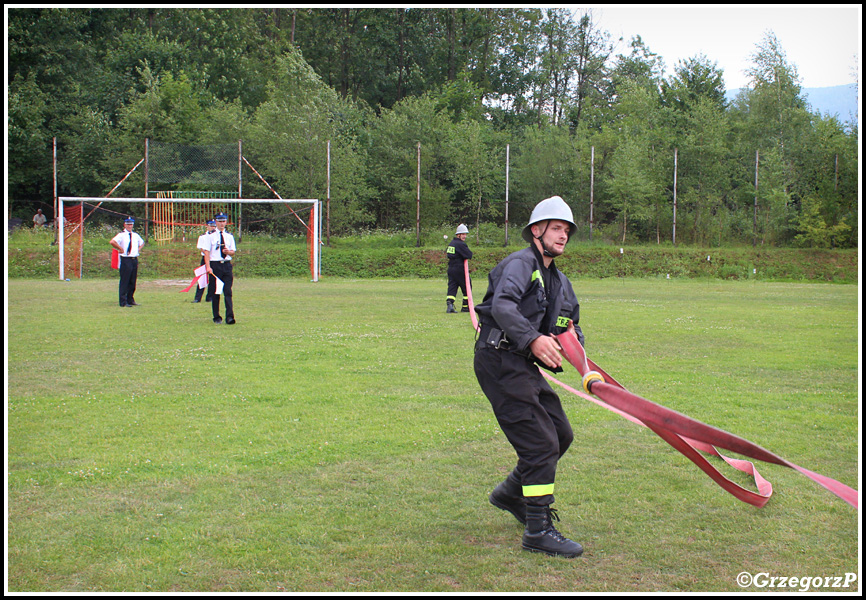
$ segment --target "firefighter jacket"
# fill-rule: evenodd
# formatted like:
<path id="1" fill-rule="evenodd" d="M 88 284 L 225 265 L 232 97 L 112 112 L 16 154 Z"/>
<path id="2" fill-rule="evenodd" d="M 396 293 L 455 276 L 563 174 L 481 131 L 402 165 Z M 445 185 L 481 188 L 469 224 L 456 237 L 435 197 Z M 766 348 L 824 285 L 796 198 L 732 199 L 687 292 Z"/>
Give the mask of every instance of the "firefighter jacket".
<path id="1" fill-rule="evenodd" d="M 462 274 L 464 270 L 464 259 L 472 259 L 472 253 L 467 244 L 459 238 L 454 237 L 446 249 L 446 256 L 449 258 L 448 271 L 457 274 Z"/>
<path id="2" fill-rule="evenodd" d="M 532 246 L 508 255 L 490 272 L 488 289 L 482 302 L 476 308 L 481 325 L 502 330 L 508 338 L 510 350 L 528 355 L 530 343 L 541 335 L 558 334 L 566 331 L 569 319 L 573 321 L 580 343 L 584 344 L 584 337 L 579 325 L 579 305 L 571 284 L 567 277 L 559 271 L 552 261 L 548 273 L 543 266 L 543 260 L 536 247 Z"/>

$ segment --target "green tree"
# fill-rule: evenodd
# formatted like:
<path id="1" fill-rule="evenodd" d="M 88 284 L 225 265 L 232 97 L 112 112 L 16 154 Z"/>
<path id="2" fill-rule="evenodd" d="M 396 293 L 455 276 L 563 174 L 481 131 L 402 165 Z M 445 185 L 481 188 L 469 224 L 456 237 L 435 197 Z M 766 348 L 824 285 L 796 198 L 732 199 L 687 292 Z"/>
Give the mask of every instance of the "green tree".
<path id="1" fill-rule="evenodd" d="M 744 190 L 753 185 L 755 174 L 755 151 L 760 153 L 758 178 L 759 184 L 759 209 L 764 216 L 759 222 L 762 242 L 787 243 L 793 239 L 797 214 L 804 193 L 808 193 L 809 186 L 801 177 L 798 162 L 798 147 L 806 142 L 811 125 L 811 118 L 802 95 L 796 66 L 789 63 L 779 41 L 772 32 L 767 32 L 752 57 L 753 65 L 748 71 L 751 83 L 736 100 L 731 115 L 736 141 L 734 152 L 740 162 L 738 177 Z M 747 198 L 745 204 L 751 204 Z"/>
<path id="2" fill-rule="evenodd" d="M 7 132 L 9 149 L 7 156 L 8 171 L 7 187 L 10 215 L 15 211 L 19 202 L 26 198 L 37 198 L 41 203 L 39 207 L 53 206 L 51 151 L 51 140 L 49 131 L 45 127 L 49 100 L 39 87 L 32 76 L 25 79 L 18 74 L 9 86 L 8 97 Z M 22 205 L 22 212 L 19 216 L 23 218 L 31 211 Z M 47 215 L 53 216 L 53 212 L 45 211 Z"/>
<path id="3" fill-rule="evenodd" d="M 809 123 L 796 66 L 788 62 L 786 55 L 778 39 L 773 32 L 766 32 L 764 38 L 752 56 L 753 64 L 747 71 L 751 84 L 747 91 L 747 98 L 751 120 L 757 136 L 765 147 L 770 142 L 779 147 L 784 156 L 786 149 L 786 142 L 795 140 L 797 128 Z"/>
<path id="4" fill-rule="evenodd" d="M 662 98 L 666 105 L 677 111 L 685 112 L 701 98 L 711 101 L 719 111 L 726 109 L 725 87 L 722 69 L 718 68 L 717 63 L 712 61 L 703 54 L 677 62 L 673 75 L 662 82 Z"/>
<path id="5" fill-rule="evenodd" d="M 729 126 L 726 115 L 712 96 L 699 96 L 690 101 L 688 111 L 682 116 L 683 124 L 678 143 L 678 189 L 682 196 L 682 223 L 686 216 L 690 217 L 692 238 L 695 243 L 704 244 L 711 242 L 711 232 L 716 229 L 716 241 L 720 244 L 727 211 L 725 203 L 727 192 L 730 188 L 730 171 L 727 159 L 730 151 L 727 145 Z"/>
<path id="6" fill-rule="evenodd" d="M 851 247 L 856 245 L 855 237 L 858 208 L 857 179 L 858 156 L 856 149 L 856 131 L 848 133 L 835 117 L 815 115 L 807 138 L 792 151 L 797 169 L 798 195 L 802 198 L 795 242 L 799 245 L 812 245 L 820 247 Z"/>
<path id="7" fill-rule="evenodd" d="M 418 157 L 418 145 L 420 142 L 421 224 L 438 225 L 449 221 L 451 217 L 452 195 L 450 180 L 453 166 L 447 156 L 447 142 L 452 136 L 453 125 L 447 112 L 437 109 L 440 100 L 430 93 L 420 97 L 406 98 L 391 109 L 384 109 L 372 127 L 369 150 L 369 180 L 378 197 L 370 206 L 371 213 L 375 215 L 375 223 L 381 227 L 405 227 L 416 224 Z"/>
<path id="8" fill-rule="evenodd" d="M 107 188 L 104 182 L 112 176 L 103 165 L 110 150 L 113 131 L 109 117 L 98 110 L 87 106 L 81 106 L 66 118 L 63 143 L 58 142 L 58 180 L 63 182 L 64 194 L 87 196 L 104 196 L 126 171 L 114 176 L 115 181 Z M 127 166 L 127 171 L 135 164 Z"/>
<path id="9" fill-rule="evenodd" d="M 533 207 L 540 201 L 554 195 L 560 195 L 570 205 L 578 222 L 588 219 L 589 210 L 587 189 L 589 180 L 587 155 L 582 153 L 583 147 L 566 127 L 536 126 L 527 128 L 521 137 L 512 142 L 510 188 L 511 186 L 509 220 L 516 223 L 527 222 Z"/>
<path id="10" fill-rule="evenodd" d="M 184 56 L 180 68 L 187 73 L 190 80 L 213 96 L 224 101 L 239 99 L 245 107 L 254 107 L 264 100 L 268 81 L 275 75 L 273 58 L 290 48 L 283 35 L 277 35 L 271 19 L 264 19 L 261 9 L 236 8 L 232 9 L 216 8 L 161 8 L 157 9 L 140 9 L 147 11 L 148 28 L 158 38 L 176 44 L 184 49 Z"/>
<path id="11" fill-rule="evenodd" d="M 784 158 L 781 147 L 774 147 L 760 153 L 759 165 L 758 206 L 758 244 L 781 244 L 788 240 L 793 234 L 798 216 L 795 204 L 789 191 L 794 174 L 790 163 Z"/>
<path id="12" fill-rule="evenodd" d="M 620 223 L 622 242 L 629 232 L 629 225 L 640 227 L 637 237 L 646 232 L 654 215 L 658 220 L 660 203 L 664 198 L 662 182 L 657 177 L 662 175 L 661 171 L 654 168 L 656 161 L 662 160 L 666 144 L 661 128 L 662 120 L 657 88 L 641 76 L 631 79 L 621 79 L 617 102 L 614 108 L 614 116 L 616 146 L 606 174 L 608 181 L 606 203 Z"/>
<path id="13" fill-rule="evenodd" d="M 615 66 L 610 71 L 610 92 L 615 95 L 627 85 L 638 85 L 657 92 L 661 85 L 665 68 L 663 59 L 658 55 L 652 52 L 644 43 L 640 36 L 634 36 L 629 45 L 631 50 L 629 55 L 618 55 Z"/>
<path id="14" fill-rule="evenodd" d="M 325 198 L 327 194 L 327 145 L 331 141 L 332 159 L 332 178 L 332 196 L 340 201 L 332 203 L 335 230 L 346 230 L 363 224 L 369 219 L 360 205 L 366 200 L 365 186 L 359 184 L 359 170 L 362 164 L 356 155 L 361 151 L 355 132 L 362 118 L 351 101 L 341 98 L 337 92 L 323 83 L 321 79 L 295 49 L 275 59 L 278 75 L 268 87 L 267 98 L 256 111 L 250 129 L 252 155 L 271 185 L 285 198 Z"/>
<path id="15" fill-rule="evenodd" d="M 541 26 L 541 38 L 539 74 L 539 84 L 537 96 L 539 123 L 542 123 L 542 115 L 547 115 L 553 125 L 559 124 L 562 120 L 570 93 L 572 77 L 577 67 L 576 57 L 571 43 L 577 33 L 571 12 L 567 9 L 556 8 L 545 10 L 545 18 Z"/>
<path id="16" fill-rule="evenodd" d="M 797 227 L 799 232 L 795 237 L 795 242 L 799 245 L 807 247 L 827 248 L 847 245 L 852 229 L 843 219 L 834 224 L 828 223 L 822 213 L 826 212 L 826 202 L 823 198 L 816 196 L 809 196 L 804 199 L 802 209 L 798 218 Z"/>
<path id="17" fill-rule="evenodd" d="M 651 199 L 659 192 L 654 184 L 646 148 L 634 139 L 627 138 L 617 147 L 608 173 L 610 178 L 608 203 L 615 211 L 621 227 L 621 242 L 625 244 L 629 230 L 629 225 L 639 224 L 646 225 L 651 222 L 653 215 Z"/>
<path id="18" fill-rule="evenodd" d="M 573 48 L 575 64 L 574 87 L 571 104 L 569 108 L 569 122 L 572 130 L 578 129 L 587 112 L 594 113 L 591 118 L 597 126 L 602 120 L 599 115 L 609 104 L 611 97 L 608 75 L 608 62 L 613 53 L 614 45 L 609 33 L 599 28 L 593 18 L 592 11 L 587 11 L 579 17 Z"/>
<path id="19" fill-rule="evenodd" d="M 669 195 L 666 190 L 670 186 L 673 162 L 673 134 L 669 126 L 670 119 L 660 101 L 658 74 L 654 74 L 657 63 L 650 52 L 640 44 L 640 53 L 633 53 L 628 69 L 621 69 L 617 77 L 617 99 L 612 111 L 608 128 L 616 146 L 606 172 L 608 183 L 606 193 L 600 196 L 603 207 L 607 199 L 607 208 L 611 209 L 613 218 L 619 219 L 623 238 L 630 232 L 637 239 L 649 239 L 654 228 L 655 241 L 660 242 L 662 222 L 667 220 Z M 635 187 L 632 197 L 628 198 L 630 185 Z"/>
<path id="20" fill-rule="evenodd" d="M 201 103 L 201 96 L 183 72 L 177 77 L 168 72 L 156 76 L 146 63 L 139 71 L 145 87 L 144 91 L 138 94 L 120 110 L 118 127 L 111 134 L 114 151 L 104 156 L 102 172 L 102 184 L 106 192 L 144 156 L 145 139 L 176 144 L 200 144 L 201 133 L 208 121 Z M 136 195 L 144 197 L 143 180 L 136 178 L 127 185 L 138 185 Z"/>
<path id="21" fill-rule="evenodd" d="M 53 205 L 52 140 L 57 137 L 60 157 L 66 158 L 65 150 L 72 148 L 72 159 L 59 163 L 59 194 L 93 193 L 95 158 L 110 150 L 100 140 L 106 119 L 102 104 L 106 99 L 94 84 L 103 81 L 105 72 L 99 59 L 106 42 L 106 27 L 100 15 L 84 9 L 20 9 L 10 9 L 8 34 L 9 62 L 8 76 L 9 122 L 8 154 L 10 158 L 9 192 L 12 198 L 43 207 Z M 94 146 L 81 148 L 87 138 Z M 87 121 L 95 128 L 88 133 Z"/>
<path id="22" fill-rule="evenodd" d="M 535 122 L 531 99 L 532 91 L 537 85 L 539 75 L 536 67 L 538 60 L 541 34 L 539 24 L 542 19 L 542 11 L 538 9 L 518 9 L 501 13 L 502 28 L 500 29 L 498 51 L 493 53 L 488 78 L 490 89 L 485 91 L 485 98 L 494 123 L 498 126 L 518 129 Z"/>
<path id="23" fill-rule="evenodd" d="M 496 221 L 502 214 L 504 194 L 504 165 L 505 145 L 484 120 L 464 120 L 455 124 L 448 148 L 448 153 L 453 164 L 454 204 L 454 221 L 468 222 L 474 216 L 476 236 L 480 235 L 480 226 L 483 216 L 485 221 Z"/>

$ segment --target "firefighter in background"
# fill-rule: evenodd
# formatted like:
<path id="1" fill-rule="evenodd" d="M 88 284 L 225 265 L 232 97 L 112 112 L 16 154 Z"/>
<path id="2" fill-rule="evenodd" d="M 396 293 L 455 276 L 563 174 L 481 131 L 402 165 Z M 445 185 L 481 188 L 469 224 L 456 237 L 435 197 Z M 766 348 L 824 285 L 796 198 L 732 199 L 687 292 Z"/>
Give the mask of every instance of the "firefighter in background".
<path id="1" fill-rule="evenodd" d="M 555 196 L 538 203 L 521 235 L 530 246 L 506 257 L 490 272 L 488 289 L 483 300 L 476 308 L 481 327 L 475 347 L 474 368 L 479 384 L 490 402 L 499 425 L 516 452 L 518 460 L 515 468 L 491 493 L 489 500 L 494 506 L 512 513 L 525 527 L 521 546 L 527 550 L 572 558 L 582 554 L 582 546 L 559 533 L 552 522 L 559 520 L 551 506 L 554 500 L 554 484 L 558 461 L 573 441 L 573 431 L 558 396 L 543 378 L 538 366 L 556 372 L 562 371 L 562 356 L 555 335 L 573 329 L 582 345 L 585 341 L 579 326 L 579 305 L 570 282 L 556 267 L 554 259 L 562 254 L 575 228 L 572 211 L 562 198 Z"/>
<path id="2" fill-rule="evenodd" d="M 465 241 L 468 234 L 468 229 L 464 224 L 460 224 L 457 228 L 454 238 L 446 249 L 446 254 L 449 260 L 447 272 L 448 282 L 446 301 L 446 313 L 457 313 L 454 305 L 458 288 L 463 292 L 462 312 L 469 312 L 466 279 L 465 281 L 464 260 L 472 259 L 472 253 Z"/>

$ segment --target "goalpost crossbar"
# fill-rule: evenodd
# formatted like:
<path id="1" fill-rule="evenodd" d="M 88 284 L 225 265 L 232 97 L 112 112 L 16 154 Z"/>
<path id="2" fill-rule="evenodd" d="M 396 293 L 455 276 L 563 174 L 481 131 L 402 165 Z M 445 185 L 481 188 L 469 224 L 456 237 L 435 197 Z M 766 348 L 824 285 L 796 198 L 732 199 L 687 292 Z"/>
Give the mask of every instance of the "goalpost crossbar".
<path id="1" fill-rule="evenodd" d="M 145 198 L 98 197 L 59 197 L 59 200 L 63 201 L 92 203 L 97 202 L 120 202 L 143 203 L 169 202 L 182 203 L 269 203 L 273 204 L 290 203 L 305 203 L 312 204 L 320 201 L 317 199 L 290 199 L 276 198 L 262 199 L 240 198 L 172 198 L 168 197 L 162 198 L 155 197 Z"/>

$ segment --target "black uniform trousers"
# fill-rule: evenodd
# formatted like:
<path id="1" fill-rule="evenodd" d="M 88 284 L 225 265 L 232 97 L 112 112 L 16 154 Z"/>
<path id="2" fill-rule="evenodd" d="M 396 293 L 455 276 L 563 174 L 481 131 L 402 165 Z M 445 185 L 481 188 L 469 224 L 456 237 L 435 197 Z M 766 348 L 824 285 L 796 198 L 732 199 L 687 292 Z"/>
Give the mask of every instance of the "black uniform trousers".
<path id="1" fill-rule="evenodd" d="M 553 486 L 555 479 L 557 463 L 573 442 L 573 430 L 563 409 L 559 398 L 541 374 L 538 367 L 530 359 L 506 350 L 498 350 L 484 344 L 480 339 L 475 352 L 474 365 L 475 373 L 481 387 L 491 404 L 498 423 L 518 455 L 518 462 L 512 474 L 525 486 L 543 486 L 535 489 L 549 488 L 550 493 L 526 496 L 527 505 L 546 506 L 553 502 Z"/>
<path id="2" fill-rule="evenodd" d="M 215 319 L 220 317 L 220 302 L 221 296 L 225 298 L 226 319 L 229 321 L 234 320 L 232 294 L 233 274 L 231 261 L 222 262 L 216 261 L 211 261 L 210 265 L 213 272 L 214 276 L 219 278 L 224 284 L 222 295 L 216 295 L 216 281 L 212 278 L 209 279 L 208 288 L 208 294 L 211 298 L 213 317 Z"/>
<path id="3" fill-rule="evenodd" d="M 463 296 L 463 305 L 468 307 L 468 300 L 467 287 L 464 268 L 462 259 L 461 261 L 449 261 L 449 266 L 447 270 L 448 279 L 447 298 L 456 301 L 456 294 L 459 287 Z M 453 267 L 452 263 L 458 263 Z"/>
<path id="4" fill-rule="evenodd" d="M 135 305 L 134 296 L 137 281 L 138 261 L 138 257 L 125 257 L 121 256 L 119 268 L 119 306 Z"/>

